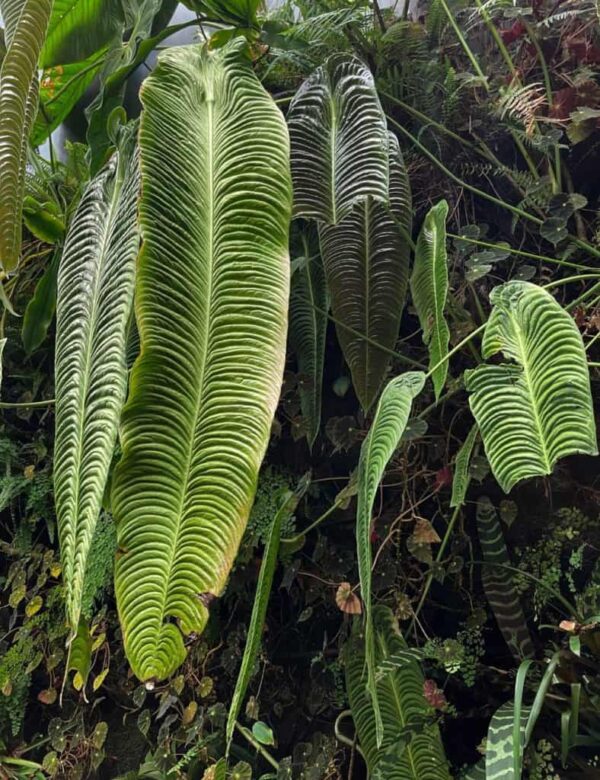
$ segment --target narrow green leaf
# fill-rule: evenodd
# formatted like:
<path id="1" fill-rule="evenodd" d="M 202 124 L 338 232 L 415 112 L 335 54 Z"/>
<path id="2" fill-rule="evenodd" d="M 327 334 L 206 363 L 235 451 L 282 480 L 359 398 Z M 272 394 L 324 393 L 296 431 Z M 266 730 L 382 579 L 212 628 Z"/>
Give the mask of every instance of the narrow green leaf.
<path id="1" fill-rule="evenodd" d="M 229 748 L 233 735 L 236 721 L 239 715 L 260 647 L 266 614 L 272 586 L 273 578 L 277 563 L 282 521 L 292 514 L 298 502 L 296 495 L 291 491 L 287 491 L 282 500 L 281 506 L 275 515 L 269 534 L 262 560 L 245 648 L 228 715 L 226 730 L 226 739 Z"/>
<path id="2" fill-rule="evenodd" d="M 438 365 L 447 355 L 450 333 L 444 316 L 444 312 L 448 291 L 448 271 L 446 245 L 446 220 L 448 212 L 448 203 L 443 199 L 429 210 L 426 216 L 417 241 L 413 271 L 410 282 L 413 301 L 419 318 L 424 342 L 429 347 L 429 369 L 433 369 L 432 379 L 437 400 L 445 384 L 448 371 L 448 360 Z"/>
<path id="3" fill-rule="evenodd" d="M 73 632 L 78 626 L 86 564 L 112 459 L 119 418 L 126 393 L 125 333 L 132 302 L 135 264 L 139 243 L 136 212 L 139 178 L 136 158 L 128 144 L 88 186 L 70 226 L 60 264 L 58 276 L 56 352 L 55 359 L 56 393 L 56 417 L 54 487 L 65 589 L 68 622 Z"/>
<path id="4" fill-rule="evenodd" d="M 42 344 L 46 337 L 56 309 L 57 280 L 61 249 L 55 252 L 48 266 L 37 283 L 34 293 L 27 306 L 24 314 L 21 335 L 23 346 L 29 355 Z"/>
<path id="5" fill-rule="evenodd" d="M 385 204 L 369 197 L 362 200 L 336 225 L 320 225 L 319 230 L 323 260 L 331 299 L 333 315 L 337 322 L 337 335 L 352 376 L 353 385 L 365 412 L 372 406 L 384 380 L 390 361 L 389 351 L 393 350 L 397 340 L 406 297 L 410 254 L 409 239 L 412 227 L 412 205 L 409 181 L 397 139 L 391 133 L 388 137 L 389 163 L 389 203 Z"/>
<path id="6" fill-rule="evenodd" d="M 142 350 L 131 372 L 130 392 L 121 423 L 122 458 L 115 472 L 112 500 L 120 548 L 115 575 L 116 595 L 127 655 L 134 672 L 142 681 L 167 677 L 185 658 L 184 636 L 202 631 L 208 618 L 208 604 L 222 592 L 247 522 L 280 391 L 285 357 L 289 279 L 288 237 L 291 202 L 288 138 L 283 117 L 236 46 L 211 52 L 200 46 L 187 46 L 162 52 L 157 67 L 143 84 L 140 134 L 142 189 L 139 211 L 143 242 L 138 268 L 135 306 Z"/>
<path id="7" fill-rule="evenodd" d="M 478 433 L 478 428 L 476 423 L 471 428 L 465 440 L 457 453 L 454 464 L 454 471 L 450 507 L 455 508 L 464 504 L 470 480 L 469 466 L 472 452 Z"/>
<path id="8" fill-rule="evenodd" d="M 389 171 L 388 150 L 388 133 L 385 119 L 370 71 L 360 60 L 346 54 L 334 54 L 313 73 L 299 89 L 289 107 L 288 120 L 291 143 L 291 161 L 294 192 L 294 216 L 311 218 L 327 224 L 336 224 L 351 212 L 354 206 L 368 197 L 387 203 Z"/>
<path id="9" fill-rule="evenodd" d="M 375 655 L 371 603 L 371 575 L 372 561 L 371 538 L 371 521 L 374 502 L 386 466 L 398 445 L 409 417 L 413 400 L 424 387 L 425 377 L 424 372 L 409 372 L 393 379 L 385 388 L 378 403 L 372 426 L 361 448 L 358 471 L 358 497 L 356 530 L 359 573 L 365 618 L 365 648 L 367 668 L 367 688 L 372 698 L 377 728 L 377 743 L 381 744 L 383 728 L 377 696 Z"/>
<path id="10" fill-rule="evenodd" d="M 528 477 L 550 474 L 559 459 L 575 453 L 597 454 L 595 425 L 586 355 L 580 332 L 570 316 L 548 292 L 528 282 L 512 281 L 493 290 L 490 297 L 493 309 L 487 324 L 482 346 L 483 358 L 501 354 L 513 363 L 483 364 L 465 374 L 470 406 L 481 432 L 486 454 L 495 477 L 504 491 L 509 492 L 516 482 Z"/>
<path id="11" fill-rule="evenodd" d="M 37 74 L 37 61 L 45 36 L 52 4 L 51 0 L 0 0 L 0 12 L 4 18 L 7 50 L 0 69 L 0 179 L 0 266 L 7 272 L 14 270 L 18 263 L 21 249 L 22 217 L 28 139 L 37 106 L 38 85 Z"/>
<path id="12" fill-rule="evenodd" d="M 305 422 L 309 447 L 313 446 L 320 427 L 323 372 L 329 303 L 325 278 L 321 258 L 305 232 L 300 237 L 304 257 L 297 259 L 298 265 L 292 276 L 290 304 L 290 343 L 296 354 L 299 377 L 299 391 L 302 414 Z"/>
<path id="13" fill-rule="evenodd" d="M 503 637 L 517 661 L 533 656 L 534 648 L 520 601 L 510 572 L 503 566 L 510 566 L 511 562 L 500 523 L 494 506 L 488 497 L 483 496 L 478 499 L 476 516 L 477 522 L 477 530 L 484 560 L 490 566 L 484 566 L 482 572 L 482 585 Z"/>

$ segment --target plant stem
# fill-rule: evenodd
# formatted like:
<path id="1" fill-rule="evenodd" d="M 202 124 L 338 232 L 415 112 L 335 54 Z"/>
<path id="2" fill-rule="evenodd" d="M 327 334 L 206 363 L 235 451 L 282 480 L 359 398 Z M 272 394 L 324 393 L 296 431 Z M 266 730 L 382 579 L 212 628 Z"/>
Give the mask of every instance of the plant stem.
<path id="1" fill-rule="evenodd" d="M 28 402 L 12 403 L 0 402 L 0 409 L 4 409 L 35 408 L 40 408 L 52 405 L 55 403 L 55 399 L 47 399 L 49 400 Z"/>
<path id="2" fill-rule="evenodd" d="M 588 266 L 570 262 L 570 261 L 554 258 L 509 247 L 510 253 L 516 255 L 532 259 L 572 268 L 583 270 L 588 270 Z M 492 243 L 450 233 L 446 233 L 448 237 L 492 249 L 499 249 L 498 245 Z"/>
<path id="3" fill-rule="evenodd" d="M 261 755 L 275 770 L 279 770 L 279 763 L 271 755 L 254 737 L 249 730 L 243 727 L 236 721 L 235 726 L 236 730 L 258 751 Z"/>
<path id="4" fill-rule="evenodd" d="M 280 539 L 281 543 L 293 543 L 299 540 L 319 525 L 335 511 L 339 508 L 340 504 L 336 501 L 321 515 L 306 528 L 292 537 Z"/>
<path id="5" fill-rule="evenodd" d="M 461 510 L 460 504 L 454 510 L 451 516 L 436 556 L 435 562 L 439 563 L 441 560 Z M 433 579 L 433 574 L 429 573 L 426 580 L 422 593 L 416 608 L 413 612 L 413 617 L 409 629 L 409 634 L 414 628 L 415 623 L 428 595 Z"/>
<path id="6" fill-rule="evenodd" d="M 388 117 L 389 121 L 402 133 L 428 158 L 453 181 L 463 188 L 516 215 L 539 226 L 543 224 L 544 221 L 525 211 L 467 183 L 451 171 L 428 150 L 424 145 L 399 123 L 391 117 Z M 600 257 L 600 251 L 586 242 L 570 234 L 569 237 L 576 246 L 585 250 L 596 257 Z"/>
<path id="7" fill-rule="evenodd" d="M 435 371 L 446 362 L 457 352 L 461 349 L 475 336 L 485 329 L 487 322 L 484 322 L 463 339 L 454 347 L 437 363 L 430 369 L 426 375 L 426 379 L 432 376 Z"/>
<path id="8" fill-rule="evenodd" d="M 600 271 L 595 273 L 585 274 L 563 278 L 542 286 L 542 289 L 547 289 L 566 284 L 587 279 L 596 279 L 600 278 Z"/>
<path id="9" fill-rule="evenodd" d="M 325 315 L 338 326 L 379 349 L 383 352 L 388 354 L 409 365 L 422 370 L 426 368 L 423 364 L 399 353 L 380 344 L 376 341 L 338 320 L 329 313 L 317 306 L 308 299 L 302 296 L 303 300 L 308 303 L 319 313 Z"/>
<path id="10" fill-rule="evenodd" d="M 470 48 L 446 1 L 447 0 L 440 0 L 440 3 L 448 20 L 454 31 L 464 51 L 478 76 L 481 80 L 485 88 L 489 93 L 489 86 L 486 78 L 480 66 L 476 57 Z"/>
<path id="11" fill-rule="evenodd" d="M 523 20 L 525 28 L 531 41 L 535 48 L 543 75 L 546 96 L 549 110 L 552 106 L 553 102 L 553 94 L 550 76 L 546 61 L 537 36 L 527 21 Z M 553 191 L 555 194 L 561 191 L 562 184 L 561 179 L 561 159 L 559 146 L 557 144 L 554 151 L 555 165 L 554 174 L 552 178 L 553 184 Z"/>

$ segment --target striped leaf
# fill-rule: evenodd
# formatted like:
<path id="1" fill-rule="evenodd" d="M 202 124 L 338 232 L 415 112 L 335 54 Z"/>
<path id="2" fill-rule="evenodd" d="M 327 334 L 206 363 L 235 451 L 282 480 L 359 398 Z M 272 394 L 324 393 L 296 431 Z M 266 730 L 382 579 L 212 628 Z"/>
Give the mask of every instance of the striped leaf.
<path id="1" fill-rule="evenodd" d="M 475 423 L 471 428 L 465 440 L 457 453 L 454 464 L 454 473 L 452 485 L 452 492 L 450 504 L 450 508 L 455 508 L 464 504 L 470 480 L 469 466 L 474 445 L 479 431 Z"/>
<path id="2" fill-rule="evenodd" d="M 438 365 L 448 355 L 449 331 L 444 315 L 448 289 L 448 271 L 446 245 L 446 220 L 448 212 L 448 203 L 443 200 L 430 209 L 426 216 L 417 241 L 413 271 L 410 282 L 412 298 L 418 315 L 424 342 L 429 348 L 429 369 L 435 369 L 431 375 L 437 400 L 445 384 L 448 371 L 448 361 Z"/>
<path id="3" fill-rule="evenodd" d="M 287 133 L 283 117 L 236 47 L 210 52 L 205 47 L 191 46 L 165 50 L 142 89 L 143 111 L 140 128 L 142 191 L 139 213 L 143 243 L 139 263 L 135 306 L 142 350 L 131 372 L 130 391 L 121 424 L 122 459 L 116 471 L 112 499 L 120 550 L 114 578 L 127 657 L 140 680 L 165 679 L 185 658 L 184 636 L 202 631 L 208 618 L 207 605 L 222 591 L 245 528 L 280 391 L 285 353 L 289 283 L 288 233 L 291 204 Z"/>
<path id="4" fill-rule="evenodd" d="M 511 565 L 502 529 L 494 506 L 488 497 L 480 497 L 477 503 L 477 530 L 482 551 L 483 561 L 489 565 L 482 568 L 482 582 L 485 593 L 501 632 L 515 659 L 519 661 L 534 654 L 534 650 L 527 624 L 518 595 L 514 587 L 510 571 L 502 567 Z"/>
<path id="5" fill-rule="evenodd" d="M 504 704 L 494 713 L 488 728 L 486 743 L 485 766 L 485 780 L 522 780 L 514 774 L 514 734 L 515 716 L 513 700 Z M 522 744 L 524 738 L 526 721 L 529 713 L 529 708 L 522 708 L 520 720 L 521 724 L 520 731 Z"/>
<path id="6" fill-rule="evenodd" d="M 303 253 L 302 257 L 296 258 L 291 283 L 290 312 L 290 342 L 296 356 L 299 379 L 299 389 L 301 409 L 304 420 L 309 447 L 313 446 L 319 431 L 321 418 L 322 385 L 329 303 L 325 278 L 321 259 L 317 249 L 310 240 L 308 233 L 304 230 L 299 239 Z"/>
<path id="7" fill-rule="evenodd" d="M 297 92 L 289 107 L 288 117 L 291 145 L 291 159 L 294 194 L 294 216 L 311 218 L 327 224 L 336 224 L 351 212 L 354 206 L 368 197 L 384 202 L 388 200 L 388 136 L 385 119 L 370 71 L 360 60 L 345 54 L 334 54 L 308 78 Z"/>
<path id="8" fill-rule="evenodd" d="M 500 353 L 513 363 L 485 364 L 465 373 L 471 409 L 481 432 L 486 454 L 495 477 L 504 491 L 509 492 L 516 482 L 528 477 L 550 474 L 557 460 L 573 453 L 597 454 L 596 437 L 588 370 L 583 342 L 575 323 L 548 292 L 528 282 L 512 281 L 493 290 L 490 296 L 493 306 L 483 339 L 482 354 L 485 359 Z"/>
<path id="9" fill-rule="evenodd" d="M 407 239 L 412 230 L 412 207 L 409 181 L 397 139 L 390 134 L 388 138 L 390 164 L 389 205 L 368 197 L 355 204 L 351 212 L 336 225 L 320 225 L 321 249 L 339 342 L 351 373 L 355 390 L 365 412 L 371 407 L 382 385 L 398 335 L 407 289 L 410 249 Z"/>
<path id="10" fill-rule="evenodd" d="M 378 701 L 378 692 L 376 684 L 376 669 L 377 665 L 375 653 L 371 603 L 371 577 L 372 561 L 371 538 L 371 522 L 373 507 L 381 479 L 388 463 L 399 443 L 409 417 L 414 397 L 423 389 L 426 374 L 419 372 L 409 372 L 393 379 L 385 388 L 378 403 L 372 426 L 361 448 L 358 470 L 358 490 L 356 531 L 358 564 L 365 619 L 365 651 L 367 667 L 367 689 L 371 697 L 377 730 L 377 742 L 381 742 L 383 735 L 383 727 Z"/>
<path id="11" fill-rule="evenodd" d="M 279 509 L 276 513 L 269 534 L 262 560 L 245 648 L 228 715 L 226 730 L 226 735 L 228 750 L 232 740 L 235 726 L 253 671 L 261 644 L 267 609 L 277 562 L 282 522 L 291 516 L 298 503 L 298 496 L 291 491 L 286 491 Z"/>
<path id="12" fill-rule="evenodd" d="M 120 415 L 126 392 L 125 334 L 133 296 L 135 260 L 139 245 L 136 215 L 139 180 L 137 161 L 131 151 L 123 151 L 89 184 L 72 221 L 59 267 L 57 286 L 57 324 L 55 366 L 56 390 L 56 416 L 54 488 L 64 578 L 68 623 L 73 632 L 78 626 L 85 569 L 112 459 Z"/>
<path id="13" fill-rule="evenodd" d="M 425 680 L 419 664 L 415 659 L 409 660 L 377 681 L 378 699 L 380 703 L 383 728 L 383 737 L 378 745 L 376 721 L 371 699 L 364 684 L 364 671 L 367 651 L 364 639 L 359 630 L 360 622 L 356 620 L 353 634 L 344 652 L 346 685 L 351 709 L 360 745 L 371 777 L 388 780 L 451 780 L 437 724 L 433 724 L 432 711 L 423 694 Z M 388 658 L 406 654 L 408 649 L 390 609 L 386 607 L 377 607 L 373 612 L 375 661 L 379 666 Z"/>
<path id="14" fill-rule="evenodd" d="M 44 41 L 53 0 L 0 0 L 0 10 L 5 26 L 5 40 L 7 48 L 0 70 L 0 184 L 0 266 L 7 272 L 14 270 L 18 263 L 21 249 L 22 217 L 28 139 L 37 108 L 38 85 L 37 70 L 38 57 Z"/>
<path id="15" fill-rule="evenodd" d="M 423 652 L 417 648 L 406 648 L 386 657 L 377 665 L 376 672 L 376 681 L 378 682 L 386 675 L 394 672 L 398 669 L 414 661 L 420 661 L 423 657 Z"/>

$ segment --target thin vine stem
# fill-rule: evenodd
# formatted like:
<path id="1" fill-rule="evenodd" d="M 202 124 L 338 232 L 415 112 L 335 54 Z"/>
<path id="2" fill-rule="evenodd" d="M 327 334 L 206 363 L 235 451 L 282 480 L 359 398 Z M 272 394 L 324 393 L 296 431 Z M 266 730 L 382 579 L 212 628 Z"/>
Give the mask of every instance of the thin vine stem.
<path id="1" fill-rule="evenodd" d="M 587 266 L 569 261 L 529 252 L 517 249 L 511 246 L 507 246 L 507 250 L 512 254 L 530 259 L 582 270 L 588 270 L 590 266 Z M 450 233 L 447 233 L 447 237 L 463 241 L 476 245 L 497 250 L 503 248 L 497 244 Z"/>

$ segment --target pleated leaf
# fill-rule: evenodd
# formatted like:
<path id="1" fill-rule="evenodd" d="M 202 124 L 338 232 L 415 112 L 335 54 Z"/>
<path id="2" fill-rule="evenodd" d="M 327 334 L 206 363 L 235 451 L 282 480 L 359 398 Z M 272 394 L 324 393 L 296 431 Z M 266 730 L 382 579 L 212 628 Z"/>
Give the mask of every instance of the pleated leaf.
<path id="1" fill-rule="evenodd" d="M 448 361 L 438 366 L 441 360 L 448 354 L 449 332 L 444 313 L 448 291 L 448 270 L 446 244 L 446 220 L 448 212 L 448 203 L 443 199 L 429 210 L 426 216 L 417 241 L 413 271 L 410 282 L 412 298 L 419 318 L 423 339 L 429 350 L 429 366 L 430 370 L 437 366 L 432 375 L 436 399 L 438 399 L 446 381 L 448 370 Z"/>
<path id="2" fill-rule="evenodd" d="M 308 78 L 297 92 L 289 107 L 288 117 L 291 145 L 291 159 L 294 193 L 294 216 L 310 218 L 329 224 L 337 224 L 352 210 L 353 206 L 368 197 L 384 202 L 388 200 L 389 163 L 388 158 L 388 135 L 385 118 L 370 71 L 359 59 L 345 54 L 334 54 Z"/>
<path id="3" fill-rule="evenodd" d="M 376 673 L 377 663 L 375 654 L 371 602 L 371 578 L 372 561 L 371 538 L 371 522 L 373 507 L 381 479 L 387 465 L 398 445 L 407 423 L 414 397 L 423 389 L 426 374 L 419 372 L 409 372 L 393 379 L 385 388 L 378 403 L 372 426 L 361 448 L 358 470 L 357 524 L 356 529 L 358 565 L 365 620 L 365 651 L 367 667 L 367 689 L 372 698 L 372 704 L 377 727 L 377 736 L 379 744 L 383 736 L 383 727 L 378 702 L 378 692 L 376 684 Z"/>
<path id="4" fill-rule="evenodd" d="M 499 629 L 514 657 L 519 662 L 524 658 L 533 656 L 534 649 L 518 594 L 514 586 L 511 573 L 505 566 L 512 566 L 501 526 L 494 506 L 488 497 L 483 496 L 478 499 L 476 516 L 477 522 L 477 530 L 484 562 L 490 565 L 482 567 L 482 583 L 489 604 L 497 621 Z"/>
<path id="5" fill-rule="evenodd" d="M 39 54 L 44 41 L 53 0 L 0 0 L 0 9 L 5 25 L 5 33 L 7 50 L 0 69 L 0 187 L 0 266 L 7 272 L 14 270 L 18 263 L 21 249 L 22 216 L 26 163 L 29 135 L 37 108 L 38 83 L 37 76 L 37 66 Z"/>
<path id="6" fill-rule="evenodd" d="M 485 359 L 500 353 L 513 363 L 484 364 L 464 374 L 471 408 L 480 429 L 486 454 L 495 477 L 504 491 L 509 492 L 516 482 L 528 477 L 550 474 L 558 459 L 576 453 L 597 454 L 595 426 L 586 356 L 581 336 L 574 322 L 549 293 L 531 283 L 512 281 L 494 289 L 490 296 L 493 306 L 482 343 L 482 354 Z"/>
<path id="7" fill-rule="evenodd" d="M 390 167 L 389 190 L 389 205 L 368 197 L 355 204 L 351 212 L 337 225 L 320 225 L 321 249 L 338 337 L 345 358 L 351 372 L 354 388 L 365 411 L 370 408 L 381 388 L 398 335 L 407 290 L 410 250 L 407 240 L 412 228 L 412 207 L 409 181 L 397 139 L 390 134 L 388 138 Z"/>
<path id="8" fill-rule="evenodd" d="M 135 265 L 139 242 L 136 214 L 139 178 L 135 154 L 123 150 L 88 186 L 71 223 L 59 268 L 57 290 L 57 323 L 55 365 L 56 391 L 56 418 L 54 488 L 68 620 L 71 630 L 76 631 L 79 621 L 83 583 L 88 555 L 102 501 L 117 434 L 119 418 L 126 393 L 127 371 L 125 359 L 126 329 L 132 303 Z"/>
<path id="9" fill-rule="evenodd" d="M 285 353 L 289 286 L 288 235 L 291 201 L 287 130 L 281 114 L 236 47 L 210 52 L 200 46 L 167 49 L 143 85 L 140 135 L 142 194 L 139 210 L 143 244 L 138 266 L 136 312 L 142 351 L 131 372 L 130 391 L 121 424 L 122 459 L 116 471 L 112 499 L 120 549 L 115 574 L 117 602 L 128 659 L 140 680 L 167 677 L 185 658 L 184 635 L 202 632 L 208 617 L 207 605 L 222 592 L 246 524 L 281 387 Z"/>
<path id="10" fill-rule="evenodd" d="M 299 390 L 301 409 L 309 447 L 313 446 L 320 428 L 323 372 L 329 303 L 325 278 L 321 258 L 306 234 L 299 236 L 304 256 L 295 259 L 297 266 L 293 272 L 291 284 L 290 311 L 290 343 L 296 354 L 297 365 L 299 376 Z"/>
<path id="11" fill-rule="evenodd" d="M 54 0 L 46 41 L 41 54 L 41 66 L 45 68 L 79 62 L 91 56 L 119 35 L 124 23 L 123 0 Z M 144 0 L 135 0 L 138 5 Z"/>
<path id="12" fill-rule="evenodd" d="M 383 737 L 378 747 L 376 720 L 371 699 L 365 687 L 364 672 L 367 651 L 363 636 L 356 629 L 359 625 L 357 620 L 352 637 L 344 651 L 346 685 L 351 709 L 359 740 L 371 777 L 378 777 L 384 780 L 449 780 L 451 779 L 438 727 L 432 721 L 432 711 L 423 694 L 425 680 L 418 661 L 409 658 L 392 672 L 381 677 L 377 683 L 378 699 L 380 703 L 383 728 Z M 409 649 L 399 632 L 397 624 L 390 609 L 386 607 L 377 607 L 373 612 L 374 634 L 374 651 L 376 663 L 381 666 L 388 658 L 407 655 Z"/>

